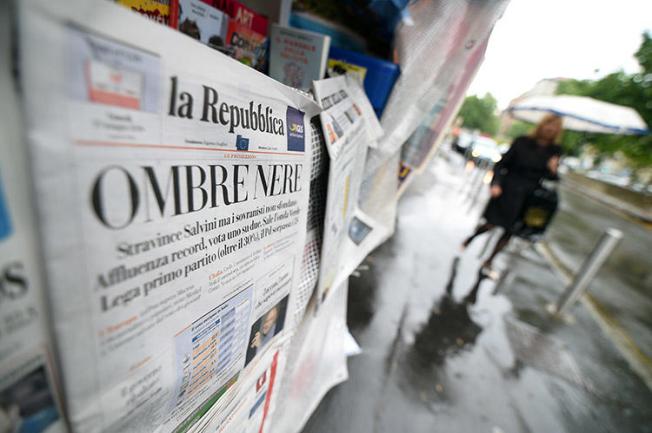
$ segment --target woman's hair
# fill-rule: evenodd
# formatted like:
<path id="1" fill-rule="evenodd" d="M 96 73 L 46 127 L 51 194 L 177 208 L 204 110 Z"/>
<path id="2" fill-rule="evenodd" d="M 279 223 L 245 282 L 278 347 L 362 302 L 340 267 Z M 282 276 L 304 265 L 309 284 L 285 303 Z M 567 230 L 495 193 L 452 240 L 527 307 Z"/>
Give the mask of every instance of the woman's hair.
<path id="1" fill-rule="evenodd" d="M 555 114 L 549 113 L 544 116 L 531 133 L 529 137 L 536 139 L 540 137 L 542 128 L 546 125 L 553 123 L 557 124 L 558 131 L 556 135 L 552 141 L 557 142 L 562 132 L 563 126 L 563 121 L 561 117 Z"/>

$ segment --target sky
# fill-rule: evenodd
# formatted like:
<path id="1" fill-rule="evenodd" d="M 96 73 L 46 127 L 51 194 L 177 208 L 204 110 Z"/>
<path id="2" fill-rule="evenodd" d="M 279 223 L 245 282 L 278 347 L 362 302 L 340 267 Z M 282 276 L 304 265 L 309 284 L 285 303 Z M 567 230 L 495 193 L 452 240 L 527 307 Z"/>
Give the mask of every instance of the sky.
<path id="1" fill-rule="evenodd" d="M 481 95 L 490 91 L 496 98 L 500 109 L 506 108 L 510 100 L 533 87 L 539 79 L 559 77 L 583 79 L 595 79 L 620 69 L 630 73 L 638 71 L 638 64 L 633 56 L 642 41 L 641 34 L 647 30 L 652 31 L 652 0 L 511 0 L 503 16 L 497 23 L 491 36 L 485 59 L 467 93 Z"/>

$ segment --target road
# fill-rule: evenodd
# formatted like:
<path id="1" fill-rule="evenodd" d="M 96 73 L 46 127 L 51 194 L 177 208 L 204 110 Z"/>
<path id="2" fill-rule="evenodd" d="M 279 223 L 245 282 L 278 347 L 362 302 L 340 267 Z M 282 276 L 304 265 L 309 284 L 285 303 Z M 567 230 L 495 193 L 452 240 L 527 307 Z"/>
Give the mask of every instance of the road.
<path id="1" fill-rule="evenodd" d="M 590 288 L 590 292 L 604 309 L 606 314 L 618 321 L 635 342 L 637 346 L 648 358 L 652 359 L 652 288 L 652 230 L 644 225 L 623 217 L 620 213 L 576 191 L 562 186 L 560 190 L 561 198 L 560 210 L 545 237 L 555 254 L 572 270 L 577 270 L 583 260 L 591 250 L 604 229 L 611 227 L 616 228 L 623 232 L 623 240 L 606 263 Z"/>
<path id="2" fill-rule="evenodd" d="M 652 393 L 631 367 L 581 303 L 572 309 L 573 324 L 550 318 L 545 306 L 559 298 L 564 285 L 548 262 L 527 244 L 515 242 L 494 262 L 502 277 L 494 282 L 479 273 L 484 239 L 480 238 L 460 255 L 459 243 L 472 231 L 481 213 L 486 192 L 477 197 L 467 186 L 472 174 L 464 171 L 463 162 L 444 152 L 409 189 L 399 204 L 396 235 L 368 258 L 369 270 L 361 270 L 359 278 L 351 278 L 347 322 L 364 353 L 349 359 L 349 380 L 329 392 L 306 425 L 303 433 L 460 432 L 514 433 L 555 432 L 652 432 Z M 583 202 L 583 198 L 571 197 L 556 221 L 552 249 L 571 241 L 561 228 Z M 638 316 L 640 304 L 629 310 L 627 304 L 618 302 L 623 317 Z M 599 234 L 600 220 L 596 211 L 589 217 L 596 220 L 582 231 L 590 234 L 593 226 Z M 568 254 L 568 260 L 580 260 L 583 250 L 579 247 Z M 580 236 L 580 229 L 569 227 L 568 231 Z M 619 281 L 608 273 L 605 281 Z M 598 290 L 608 292 L 611 283 Z M 642 248 L 637 240 L 632 248 Z"/>

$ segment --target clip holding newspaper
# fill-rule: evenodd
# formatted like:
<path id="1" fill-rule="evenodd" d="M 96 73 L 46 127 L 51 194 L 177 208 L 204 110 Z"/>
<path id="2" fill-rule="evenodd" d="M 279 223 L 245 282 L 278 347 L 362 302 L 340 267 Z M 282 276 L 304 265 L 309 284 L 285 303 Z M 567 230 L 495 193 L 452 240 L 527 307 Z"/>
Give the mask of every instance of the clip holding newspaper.
<path id="1" fill-rule="evenodd" d="M 340 286 L 373 247 L 377 246 L 379 238 L 375 229 L 378 225 L 373 218 L 363 213 L 358 206 L 368 148 L 375 146 L 376 139 L 382 135 L 382 131 L 369 102 L 358 81 L 348 75 L 313 82 L 314 93 L 323 110 L 320 114 L 320 118 L 327 148 L 331 159 L 327 193 L 326 211 L 318 288 L 318 297 L 323 300 L 331 289 Z M 372 117 L 376 122 L 369 121 Z"/>
<path id="2" fill-rule="evenodd" d="M 19 5 L 22 79 L 31 154 L 51 308 L 71 426 L 75 432 L 182 432 L 195 430 L 205 414 L 247 393 L 240 389 L 289 331 L 285 319 L 291 312 L 304 245 L 311 156 L 308 122 L 320 109 L 311 100 L 233 60 L 170 30 L 110 3 L 75 0 L 60 6 L 44 0 L 26 0 Z"/>

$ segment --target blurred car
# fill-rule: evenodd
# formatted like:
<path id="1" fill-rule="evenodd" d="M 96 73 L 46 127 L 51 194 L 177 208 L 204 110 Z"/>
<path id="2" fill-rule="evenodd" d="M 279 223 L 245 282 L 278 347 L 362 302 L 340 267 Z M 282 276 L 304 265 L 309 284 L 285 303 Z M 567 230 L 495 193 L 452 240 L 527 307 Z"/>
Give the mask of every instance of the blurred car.
<path id="1" fill-rule="evenodd" d="M 452 143 L 452 149 L 460 154 L 465 155 L 470 145 L 473 141 L 476 135 L 471 134 L 462 130 L 457 137 L 455 137 Z"/>
<path id="2" fill-rule="evenodd" d="M 618 186 L 623 187 L 627 187 L 630 183 L 630 178 L 627 174 L 621 173 L 609 173 L 598 171 L 592 170 L 587 173 L 588 177 L 607 183 Z"/>
<path id="3" fill-rule="evenodd" d="M 579 158 L 571 156 L 564 156 L 561 160 L 561 165 L 565 166 L 571 170 L 577 170 L 581 168 L 581 162 Z"/>
<path id="4" fill-rule="evenodd" d="M 477 166 L 482 167 L 488 167 L 492 166 L 502 158 L 502 153 L 500 152 L 498 144 L 492 139 L 488 137 L 480 136 L 476 137 L 467 150 L 467 158 L 474 161 Z"/>

